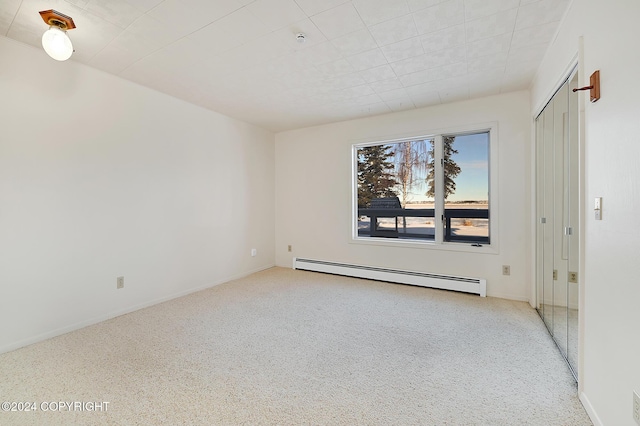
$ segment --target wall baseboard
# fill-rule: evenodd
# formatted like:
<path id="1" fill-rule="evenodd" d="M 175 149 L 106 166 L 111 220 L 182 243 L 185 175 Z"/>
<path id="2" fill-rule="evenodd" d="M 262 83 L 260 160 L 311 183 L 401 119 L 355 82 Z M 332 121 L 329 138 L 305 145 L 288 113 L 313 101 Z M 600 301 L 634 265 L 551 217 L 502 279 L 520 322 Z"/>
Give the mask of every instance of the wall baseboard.
<path id="1" fill-rule="evenodd" d="M 590 402 L 588 398 L 584 392 L 580 392 L 579 398 L 585 409 L 588 415 L 595 426 L 603 426 L 603 424 Z"/>

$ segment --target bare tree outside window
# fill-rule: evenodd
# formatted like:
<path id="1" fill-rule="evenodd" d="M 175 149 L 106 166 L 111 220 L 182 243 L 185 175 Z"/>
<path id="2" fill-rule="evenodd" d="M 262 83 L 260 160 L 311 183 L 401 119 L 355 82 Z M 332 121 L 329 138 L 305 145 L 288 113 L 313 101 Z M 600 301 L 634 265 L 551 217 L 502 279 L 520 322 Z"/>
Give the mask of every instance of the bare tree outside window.
<path id="1" fill-rule="evenodd" d="M 397 183 L 397 192 L 403 209 L 407 207 L 408 202 L 414 199 L 412 195 L 415 190 L 423 185 L 428 171 L 432 165 L 429 160 L 431 153 L 429 149 L 427 140 L 414 140 L 393 144 L 393 154 L 395 179 Z M 406 233 L 406 216 L 403 216 L 403 228 Z"/>

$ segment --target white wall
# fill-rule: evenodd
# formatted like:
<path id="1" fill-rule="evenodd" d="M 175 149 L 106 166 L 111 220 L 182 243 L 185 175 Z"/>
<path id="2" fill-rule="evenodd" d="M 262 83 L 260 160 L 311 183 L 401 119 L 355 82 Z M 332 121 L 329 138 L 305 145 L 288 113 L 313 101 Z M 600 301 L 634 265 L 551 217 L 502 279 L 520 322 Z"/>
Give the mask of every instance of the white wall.
<path id="1" fill-rule="evenodd" d="M 530 143 L 530 112 L 528 91 L 509 94 L 291 131 L 276 134 L 276 264 L 291 268 L 293 256 L 421 271 L 486 278 L 488 282 L 488 295 L 518 300 L 529 300 L 530 262 Z M 352 174 L 351 151 L 353 143 L 380 140 L 401 136 L 422 135 L 439 129 L 462 127 L 497 121 L 498 129 L 498 203 L 491 206 L 493 214 L 499 215 L 497 253 L 462 252 L 439 249 L 355 244 L 351 242 Z M 502 276 L 502 265 L 511 265 L 511 276 Z M 287 252 L 287 245 L 293 245 L 293 252 Z"/>
<path id="2" fill-rule="evenodd" d="M 0 37 L 0 92 L 4 98 L 0 106 L 0 320 L 0 352 L 168 298 L 213 285 L 274 265 L 274 137 L 271 133 L 71 62 L 59 63 L 48 58 L 44 52 Z M 125 289 L 116 290 L 116 276 L 125 276 Z M 258 249 L 258 256 L 250 257 L 251 248 Z"/>
<path id="3" fill-rule="evenodd" d="M 635 0 L 613 0 L 606 2 L 591 0 L 574 0 L 557 37 L 547 54 L 532 88 L 532 109 L 538 109 L 548 98 L 574 56 L 580 51 L 580 37 L 584 37 L 580 71 L 582 78 L 581 85 L 588 85 L 588 76 L 598 68 L 601 72 L 601 99 L 593 104 L 586 102 L 584 144 L 585 197 L 583 203 L 585 214 L 583 301 L 581 308 L 584 318 L 581 389 L 581 397 L 596 424 L 623 426 L 635 424 L 632 415 L 632 390 L 640 391 L 640 280 L 640 263 L 637 258 L 640 247 L 640 230 L 638 223 L 640 208 L 640 87 L 638 83 L 640 60 L 636 45 L 640 37 L 640 3 Z M 603 221 L 594 221 L 593 206 L 594 197 L 603 197 Z"/>

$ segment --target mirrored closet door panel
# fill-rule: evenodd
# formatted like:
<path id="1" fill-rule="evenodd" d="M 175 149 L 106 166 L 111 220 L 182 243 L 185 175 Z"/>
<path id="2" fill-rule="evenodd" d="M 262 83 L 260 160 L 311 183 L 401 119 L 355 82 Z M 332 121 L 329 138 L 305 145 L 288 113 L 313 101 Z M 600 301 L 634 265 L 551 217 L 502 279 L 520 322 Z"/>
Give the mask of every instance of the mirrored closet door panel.
<path id="1" fill-rule="evenodd" d="M 537 309 L 562 354 L 567 360 L 574 374 L 577 375 L 578 321 L 578 277 L 579 264 L 578 257 L 579 179 L 578 96 L 571 90 L 577 86 L 576 72 L 562 85 L 536 120 L 536 281 Z"/>

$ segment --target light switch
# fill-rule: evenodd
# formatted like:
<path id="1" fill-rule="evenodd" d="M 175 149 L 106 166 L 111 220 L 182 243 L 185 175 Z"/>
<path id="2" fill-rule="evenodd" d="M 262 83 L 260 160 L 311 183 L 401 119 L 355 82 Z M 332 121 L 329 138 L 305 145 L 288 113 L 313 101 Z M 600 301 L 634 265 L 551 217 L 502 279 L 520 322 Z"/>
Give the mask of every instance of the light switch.
<path id="1" fill-rule="evenodd" d="M 595 216 L 595 220 L 602 220 L 602 198 L 600 197 L 596 197 L 595 199 L 594 208 Z"/>

